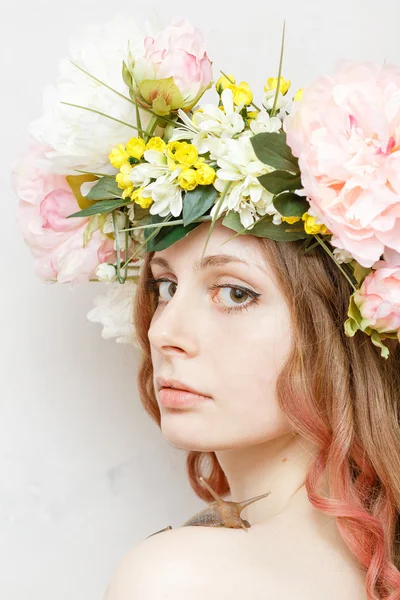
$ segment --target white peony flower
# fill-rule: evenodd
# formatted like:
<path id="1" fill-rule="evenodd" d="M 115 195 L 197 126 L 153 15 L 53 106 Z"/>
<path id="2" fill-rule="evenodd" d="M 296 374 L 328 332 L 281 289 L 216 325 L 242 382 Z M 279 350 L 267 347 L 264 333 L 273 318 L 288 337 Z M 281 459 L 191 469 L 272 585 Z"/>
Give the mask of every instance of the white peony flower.
<path id="1" fill-rule="evenodd" d="M 115 338 L 117 343 L 129 343 L 138 346 L 133 325 L 133 303 L 137 285 L 135 280 L 126 280 L 124 284 L 116 283 L 112 284 L 106 294 L 98 296 L 94 299 L 95 306 L 88 312 L 87 319 L 92 322 L 102 324 L 102 336 L 104 339 Z"/>
<path id="2" fill-rule="evenodd" d="M 109 263 L 101 263 L 96 267 L 95 271 L 96 277 L 97 275 L 98 280 L 107 283 L 112 283 L 117 279 L 117 275 L 115 266 Z"/>
<path id="3" fill-rule="evenodd" d="M 75 169 L 114 174 L 116 171 L 109 162 L 108 156 L 113 147 L 136 134 L 136 130 L 93 112 L 63 104 L 62 101 L 94 109 L 128 123 L 136 125 L 136 113 L 134 104 L 122 98 L 80 70 L 66 57 L 59 62 L 59 75 L 57 85 L 46 85 L 43 100 L 44 115 L 30 124 L 30 133 L 41 143 L 51 146 L 54 150 L 45 153 L 46 157 L 38 166 L 58 174 L 69 174 Z M 83 26 L 70 42 L 70 57 L 75 63 L 125 96 L 129 97 L 129 91 L 122 78 L 122 61 L 128 62 L 128 45 L 133 55 L 144 53 L 144 37 L 153 30 L 146 22 L 144 28 L 139 27 L 136 22 L 125 15 L 118 15 L 106 24 Z M 146 127 L 151 117 L 150 113 L 141 111 L 142 127 Z"/>
<path id="4" fill-rule="evenodd" d="M 239 213 L 241 222 L 245 228 L 249 226 L 257 219 L 257 215 L 274 214 L 278 212 L 272 204 L 273 195 L 266 190 L 258 181 L 258 177 L 274 170 L 257 159 L 250 141 L 251 131 L 237 139 L 231 139 L 225 140 L 225 154 L 217 159 L 217 163 L 220 168 L 216 172 L 217 178 L 213 185 L 222 193 L 228 181 L 234 183 L 225 197 L 219 212 L 220 215 L 225 210 L 233 210 Z M 215 215 L 217 203 L 211 210 L 211 216 Z"/>

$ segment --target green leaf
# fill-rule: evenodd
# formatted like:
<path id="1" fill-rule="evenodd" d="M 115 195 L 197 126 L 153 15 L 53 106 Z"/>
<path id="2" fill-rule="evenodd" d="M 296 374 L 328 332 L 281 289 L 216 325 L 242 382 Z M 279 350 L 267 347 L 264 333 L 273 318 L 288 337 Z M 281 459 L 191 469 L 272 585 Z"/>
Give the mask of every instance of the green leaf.
<path id="1" fill-rule="evenodd" d="M 371 332 L 371 340 L 373 344 L 381 350 L 381 356 L 386 359 L 388 359 L 389 355 L 389 350 L 382 342 L 382 335 L 377 332 L 373 329 Z"/>
<path id="2" fill-rule="evenodd" d="M 308 210 L 309 206 L 309 202 L 303 197 L 301 197 L 296 194 L 292 192 L 285 192 L 278 195 L 273 198 L 273 204 L 280 214 L 286 217 L 301 217 Z"/>
<path id="3" fill-rule="evenodd" d="M 297 190 L 303 188 L 300 175 L 294 175 L 284 170 L 276 170 L 274 171 L 263 175 L 257 178 L 261 184 L 266 190 L 275 195 L 280 194 L 281 192 Z"/>
<path id="4" fill-rule="evenodd" d="M 289 171 L 298 174 L 300 173 L 297 158 L 294 157 L 290 148 L 286 141 L 286 132 L 262 132 L 250 138 L 255 154 L 260 161 L 276 169 Z"/>
<path id="5" fill-rule="evenodd" d="M 361 329 L 361 323 L 362 319 L 360 311 L 355 301 L 354 294 L 350 298 L 348 310 L 348 314 L 347 312 L 349 318 L 345 321 L 344 326 L 346 336 L 353 337 L 358 330 Z"/>
<path id="6" fill-rule="evenodd" d="M 187 226 L 199 217 L 204 215 L 214 204 L 219 194 L 215 187 L 212 185 L 199 185 L 193 190 L 186 192 L 183 203 L 183 216 L 184 226 Z"/>
<path id="7" fill-rule="evenodd" d="M 78 175 L 80 176 L 72 175 L 67 175 L 66 178 L 69 185 L 77 201 L 79 208 L 84 209 L 92 205 L 94 203 L 88 199 L 88 196 L 82 196 L 80 189 L 82 184 L 86 182 L 90 182 L 97 181 L 98 177 L 91 174 Z"/>
<path id="8" fill-rule="evenodd" d="M 129 95 L 132 101 L 135 102 L 136 102 L 136 98 L 135 91 L 133 89 L 129 89 Z"/>
<path id="9" fill-rule="evenodd" d="M 145 222 L 145 218 L 147 219 L 149 215 L 149 208 L 142 208 L 139 204 L 135 203 L 133 203 L 133 208 L 134 218 L 133 220 L 135 223 L 140 222 L 140 226 L 141 225 L 147 224 Z"/>
<path id="10" fill-rule="evenodd" d="M 166 227 L 162 227 L 158 234 L 146 243 L 146 252 L 159 251 L 167 248 L 184 237 L 192 230 L 202 223 L 192 223 L 186 226 L 181 225 Z M 153 223 L 160 222 L 164 222 L 165 218 L 160 218 L 159 222 L 152 220 Z"/>
<path id="11" fill-rule="evenodd" d="M 97 202 L 89 207 L 80 211 L 67 216 L 66 218 L 77 217 L 84 217 L 93 215 L 98 214 L 102 214 L 110 212 L 115 209 L 127 205 L 133 201 L 129 198 L 129 202 L 120 198 L 115 200 L 106 200 Z"/>
<path id="12" fill-rule="evenodd" d="M 280 225 L 275 225 L 272 221 L 272 216 L 268 216 L 268 218 L 264 219 L 259 223 L 254 225 L 252 229 L 249 229 L 247 234 L 253 235 L 257 237 L 263 237 L 278 241 L 293 241 L 301 239 L 305 239 L 308 235 L 303 229 L 300 231 L 298 226 L 287 223 L 283 223 Z M 235 211 L 229 211 L 221 223 L 225 226 L 232 229 L 237 232 L 243 229 L 243 225 L 240 221 L 240 215 Z"/>
<path id="13" fill-rule="evenodd" d="M 119 188 L 117 183 L 114 178 L 104 177 L 99 179 L 98 183 L 93 186 L 87 195 L 88 200 L 101 200 L 115 198 L 121 198 L 123 190 Z"/>
<path id="14" fill-rule="evenodd" d="M 124 60 L 122 63 L 122 75 L 124 83 L 125 83 L 130 90 L 132 87 L 132 76 Z"/>
<path id="15" fill-rule="evenodd" d="M 355 301 L 355 296 L 354 294 L 350 297 L 350 301 L 348 311 L 348 318 L 344 324 L 345 335 L 352 338 L 358 330 L 360 330 L 371 337 L 372 343 L 381 350 L 381 356 L 386 359 L 389 357 L 389 349 L 382 343 L 386 338 L 393 339 L 397 339 L 397 332 L 393 331 L 389 332 L 379 332 L 366 325 L 365 319 L 363 319 L 358 306 Z"/>
<path id="16" fill-rule="evenodd" d="M 219 218 L 220 214 L 225 198 L 229 191 L 229 190 L 233 184 L 232 180 L 225 183 L 224 189 L 216 205 L 216 209 L 212 218 L 209 229 L 207 233 L 206 241 L 201 254 L 201 260 L 203 260 L 204 255 L 211 235 L 216 223 Z"/>
<path id="17" fill-rule="evenodd" d="M 350 263 L 353 267 L 353 271 L 354 275 L 360 287 L 367 275 L 371 274 L 371 268 L 364 267 L 354 260 Z"/>
<path id="18" fill-rule="evenodd" d="M 86 247 L 93 235 L 93 233 L 104 226 L 106 220 L 106 216 L 97 214 L 91 216 L 87 225 L 84 231 L 83 241 L 84 240 L 83 246 Z"/>

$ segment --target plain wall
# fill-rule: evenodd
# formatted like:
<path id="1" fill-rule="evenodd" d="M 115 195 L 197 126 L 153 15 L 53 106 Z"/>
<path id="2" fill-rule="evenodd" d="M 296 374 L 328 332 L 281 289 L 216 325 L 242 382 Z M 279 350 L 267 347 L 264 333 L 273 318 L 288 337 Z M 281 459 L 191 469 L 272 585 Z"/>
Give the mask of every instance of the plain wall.
<path id="1" fill-rule="evenodd" d="M 170 446 L 140 405 L 136 385 L 138 349 L 102 339 L 99 325 L 86 321 L 86 315 L 103 284 L 88 284 L 71 291 L 68 285 L 47 285 L 33 275 L 31 255 L 15 225 L 16 198 L 10 187 L 10 164 L 28 144 L 28 123 L 42 115 L 42 89 L 46 83 L 56 83 L 58 60 L 67 54 L 68 40 L 78 22 L 98 23 L 110 20 L 116 13 L 137 12 L 137 19 L 168 23 L 172 15 L 185 14 L 208 38 L 208 53 L 214 64 L 214 79 L 219 77 L 219 68 L 249 82 L 253 90 L 260 92 L 267 77 L 276 76 L 283 19 L 286 19 L 286 46 L 283 75 L 293 80 L 293 89 L 311 83 L 317 75 L 330 72 L 339 58 L 399 62 L 399 4 L 397 0 L 320 0 L 238 3 L 213 0 L 133 3 L 80 0 L 21 0 L 17 3 L 2 3 L 0 20 L 1 108 L 0 168 L 2 211 L 1 228 L 0 447 L 0 597 L 5 600 L 101 600 L 112 571 L 125 553 L 148 535 L 170 524 L 175 527 L 205 505 L 194 494 L 185 475 L 185 453 Z"/>

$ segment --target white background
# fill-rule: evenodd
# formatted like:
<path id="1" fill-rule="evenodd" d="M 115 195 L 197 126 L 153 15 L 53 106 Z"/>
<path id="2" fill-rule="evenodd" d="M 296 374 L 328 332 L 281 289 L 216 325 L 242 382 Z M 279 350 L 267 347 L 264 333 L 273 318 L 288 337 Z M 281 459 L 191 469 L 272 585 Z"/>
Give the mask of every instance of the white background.
<path id="1" fill-rule="evenodd" d="M 295 89 L 311 82 L 321 73 L 330 71 L 340 58 L 399 63 L 399 4 L 397 0 L 292 0 L 284 2 L 253 1 L 244 3 L 216 0 L 162 2 L 154 0 L 143 2 L 92 0 L 22 0 L 14 3 L 2 1 L 0 14 L 1 113 L 0 174 L 1 186 L 0 353 L 0 597 L 5 600 L 101 600 L 113 569 L 127 550 L 151 533 L 171 524 L 174 528 L 204 505 L 192 491 L 185 475 L 185 453 L 170 446 L 140 405 L 136 388 L 137 350 L 100 337 L 100 326 L 86 321 L 86 314 L 102 284 L 88 284 L 71 291 L 68 285 L 47 286 L 33 275 L 31 256 L 15 226 L 16 199 L 10 187 L 10 163 L 26 148 L 29 122 L 42 115 L 42 89 L 46 83 L 56 83 L 58 59 L 67 54 L 69 37 L 79 22 L 102 23 L 137 6 L 137 19 L 167 24 L 172 15 L 185 14 L 208 38 L 208 54 L 213 61 L 215 80 L 220 68 L 261 91 L 265 78 L 276 75 L 283 18 L 288 28 L 283 74 L 292 80 Z"/>

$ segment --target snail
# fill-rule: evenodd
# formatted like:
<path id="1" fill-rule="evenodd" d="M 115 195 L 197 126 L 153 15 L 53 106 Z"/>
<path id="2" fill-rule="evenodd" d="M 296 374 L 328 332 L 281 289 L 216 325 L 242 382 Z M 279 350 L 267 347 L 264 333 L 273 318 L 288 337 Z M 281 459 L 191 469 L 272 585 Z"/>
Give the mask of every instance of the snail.
<path id="1" fill-rule="evenodd" d="M 270 491 L 266 493 L 241 502 L 226 501 L 220 497 L 202 477 L 199 479 L 215 499 L 215 501 L 191 517 L 182 524 L 181 527 L 188 526 L 223 527 L 232 528 L 243 528 L 247 533 L 247 529 L 251 527 L 250 523 L 240 517 L 241 511 L 250 504 L 269 495 Z M 171 525 L 148 536 L 150 537 L 164 531 L 172 529 Z"/>

